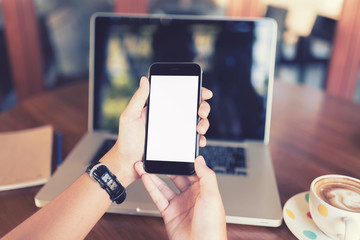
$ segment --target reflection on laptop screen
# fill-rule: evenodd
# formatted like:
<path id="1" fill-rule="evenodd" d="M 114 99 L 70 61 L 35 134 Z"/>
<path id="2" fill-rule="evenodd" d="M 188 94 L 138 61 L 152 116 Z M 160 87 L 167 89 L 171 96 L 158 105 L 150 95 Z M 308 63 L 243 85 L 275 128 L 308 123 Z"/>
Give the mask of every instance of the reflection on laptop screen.
<path id="1" fill-rule="evenodd" d="M 247 21 L 191 19 L 168 19 L 125 17 L 97 17 L 95 29 L 94 115 L 93 124 L 94 129 L 117 132 L 119 116 L 127 104 L 130 98 L 137 88 L 141 76 L 147 76 L 148 67 L 154 62 L 197 62 L 203 68 L 203 86 L 212 90 L 214 94 L 213 98 L 209 101 L 212 110 L 209 117 L 210 127 L 206 135 L 208 139 L 225 140 L 264 139 L 266 108 L 271 53 L 273 27 L 273 23 L 265 20 Z"/>

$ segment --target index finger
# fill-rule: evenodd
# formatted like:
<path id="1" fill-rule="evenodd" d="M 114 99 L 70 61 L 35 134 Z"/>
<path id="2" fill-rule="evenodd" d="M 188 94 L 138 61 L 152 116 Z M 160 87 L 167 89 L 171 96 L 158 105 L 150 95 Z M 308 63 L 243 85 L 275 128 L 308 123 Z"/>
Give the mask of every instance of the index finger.
<path id="1" fill-rule="evenodd" d="M 204 87 L 202 87 L 202 92 L 201 96 L 202 94 L 201 99 L 202 101 L 207 100 L 212 98 L 213 94 L 214 93 L 210 90 Z"/>

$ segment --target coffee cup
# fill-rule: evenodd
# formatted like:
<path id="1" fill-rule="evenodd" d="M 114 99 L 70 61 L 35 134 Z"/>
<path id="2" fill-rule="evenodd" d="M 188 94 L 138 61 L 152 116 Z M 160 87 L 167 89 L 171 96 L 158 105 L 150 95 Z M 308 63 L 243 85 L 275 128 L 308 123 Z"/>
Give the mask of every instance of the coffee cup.
<path id="1" fill-rule="evenodd" d="M 311 184 L 309 196 L 309 208 L 313 221 L 319 228 L 322 231 L 328 236 L 333 239 L 346 240 L 360 240 L 360 180 L 355 178 L 341 175 L 324 175 L 313 180 Z"/>

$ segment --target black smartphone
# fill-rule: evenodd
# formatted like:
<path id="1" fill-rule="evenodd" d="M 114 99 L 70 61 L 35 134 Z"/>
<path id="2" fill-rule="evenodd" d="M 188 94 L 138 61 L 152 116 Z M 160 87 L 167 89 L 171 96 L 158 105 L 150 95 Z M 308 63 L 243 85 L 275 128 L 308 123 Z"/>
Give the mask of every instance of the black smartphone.
<path id="1" fill-rule="evenodd" d="M 198 146 L 199 136 L 196 130 L 197 124 L 199 120 L 198 111 L 201 99 L 202 73 L 201 67 L 195 63 L 153 63 L 149 69 L 149 76 L 150 90 L 147 105 L 147 117 L 144 158 L 144 167 L 146 172 L 151 173 L 178 175 L 190 175 L 194 174 L 194 161 L 198 154 Z"/>

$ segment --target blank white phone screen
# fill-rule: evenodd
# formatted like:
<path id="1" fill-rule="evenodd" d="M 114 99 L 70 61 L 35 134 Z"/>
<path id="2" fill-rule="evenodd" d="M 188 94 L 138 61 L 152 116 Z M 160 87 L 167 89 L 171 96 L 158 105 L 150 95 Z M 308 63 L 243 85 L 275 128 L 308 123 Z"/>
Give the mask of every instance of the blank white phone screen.
<path id="1" fill-rule="evenodd" d="M 148 123 L 148 127 L 146 160 L 165 161 L 190 162 L 194 162 L 196 146 L 196 135 L 198 99 L 199 76 L 177 76 L 151 75 L 151 81 Z"/>

